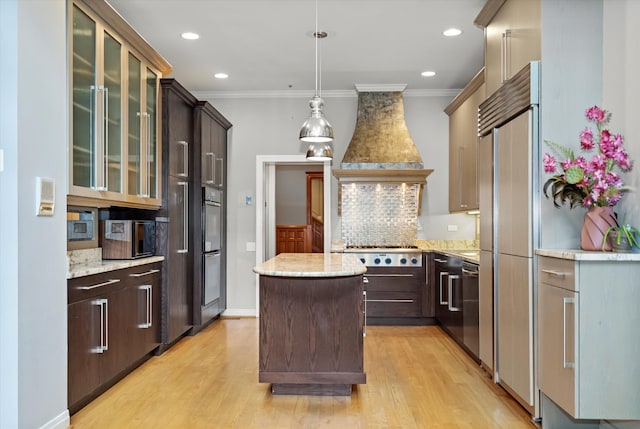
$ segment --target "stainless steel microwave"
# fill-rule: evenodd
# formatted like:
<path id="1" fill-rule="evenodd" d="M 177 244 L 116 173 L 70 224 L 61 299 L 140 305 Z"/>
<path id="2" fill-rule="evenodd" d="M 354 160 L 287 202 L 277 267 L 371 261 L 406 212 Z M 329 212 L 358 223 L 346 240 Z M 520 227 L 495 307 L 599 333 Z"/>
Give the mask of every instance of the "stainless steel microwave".
<path id="1" fill-rule="evenodd" d="M 137 220 L 105 220 L 100 221 L 102 256 L 103 259 L 133 259 L 151 256 L 155 255 L 155 221 Z"/>

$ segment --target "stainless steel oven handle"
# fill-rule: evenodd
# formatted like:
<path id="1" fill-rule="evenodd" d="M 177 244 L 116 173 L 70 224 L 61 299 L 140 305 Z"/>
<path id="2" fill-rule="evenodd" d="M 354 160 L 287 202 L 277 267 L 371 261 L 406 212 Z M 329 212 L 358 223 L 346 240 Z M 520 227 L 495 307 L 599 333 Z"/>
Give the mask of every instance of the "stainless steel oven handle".
<path id="1" fill-rule="evenodd" d="M 413 274 L 372 274 L 370 273 L 366 275 L 369 277 L 413 277 Z"/>
<path id="2" fill-rule="evenodd" d="M 474 270 L 468 270 L 464 268 L 462 268 L 462 272 L 465 276 L 474 277 L 478 277 L 478 271 Z"/>

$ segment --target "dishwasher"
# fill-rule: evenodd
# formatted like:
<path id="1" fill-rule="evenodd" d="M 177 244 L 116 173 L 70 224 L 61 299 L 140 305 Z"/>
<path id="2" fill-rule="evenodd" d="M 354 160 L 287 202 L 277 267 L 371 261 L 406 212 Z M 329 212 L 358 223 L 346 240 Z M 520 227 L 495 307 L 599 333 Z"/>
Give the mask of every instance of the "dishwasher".
<path id="1" fill-rule="evenodd" d="M 463 333 L 463 342 L 468 351 L 472 353 L 473 357 L 477 360 L 479 359 L 479 286 L 478 265 L 467 262 L 463 262 L 462 267 L 462 303 Z"/>

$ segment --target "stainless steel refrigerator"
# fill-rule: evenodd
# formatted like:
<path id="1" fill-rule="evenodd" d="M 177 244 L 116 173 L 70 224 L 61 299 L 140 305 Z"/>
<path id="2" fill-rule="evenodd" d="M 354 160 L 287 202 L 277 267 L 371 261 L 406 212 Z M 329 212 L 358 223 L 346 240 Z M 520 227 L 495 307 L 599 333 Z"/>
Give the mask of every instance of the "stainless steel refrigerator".
<path id="1" fill-rule="evenodd" d="M 532 62 L 508 81 L 503 86 L 480 105 L 480 119 L 481 151 L 490 148 L 493 153 L 490 191 L 484 190 L 484 207 L 491 207 L 491 228 L 481 221 L 484 214 L 482 183 L 480 184 L 481 224 L 491 237 L 489 241 L 483 239 L 483 229 L 481 229 L 481 293 L 488 294 L 493 280 L 493 364 L 494 380 L 499 383 L 535 417 L 539 414 L 534 358 L 537 345 L 534 336 L 536 305 L 536 285 L 534 277 L 534 248 L 539 246 L 539 214 L 533 200 L 539 196 L 538 182 L 539 76 L 539 62 Z M 485 299 L 484 311 L 481 303 L 481 331 L 486 335 L 487 308 Z M 480 346 L 481 360 L 490 359 L 486 338 Z"/>

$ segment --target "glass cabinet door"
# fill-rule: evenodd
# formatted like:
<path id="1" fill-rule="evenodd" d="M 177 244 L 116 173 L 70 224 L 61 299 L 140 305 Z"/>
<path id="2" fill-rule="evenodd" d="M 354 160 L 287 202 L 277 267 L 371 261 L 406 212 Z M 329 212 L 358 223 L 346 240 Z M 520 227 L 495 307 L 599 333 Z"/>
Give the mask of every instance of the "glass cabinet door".
<path id="1" fill-rule="evenodd" d="M 122 83 L 121 44 L 105 31 L 104 36 L 104 84 L 107 102 L 106 107 L 106 130 L 107 176 L 105 181 L 107 185 L 107 190 L 115 192 L 122 192 L 121 182 L 122 151 Z"/>
<path id="2" fill-rule="evenodd" d="M 128 59 L 128 80 L 129 84 L 128 93 L 128 160 L 127 159 L 128 194 L 134 196 L 142 196 L 141 175 L 142 160 L 141 156 L 142 130 L 143 117 L 141 97 L 142 97 L 141 78 L 141 62 L 133 55 L 129 52 Z"/>
<path id="3" fill-rule="evenodd" d="M 150 198 L 158 198 L 157 185 L 157 181 L 159 165 L 157 157 L 158 153 L 157 134 L 157 105 L 158 77 L 154 72 L 147 68 L 146 73 L 146 125 L 147 158 L 146 162 L 147 170 L 148 186 L 147 193 Z"/>
<path id="4" fill-rule="evenodd" d="M 73 69 L 72 73 L 73 85 L 73 125 L 72 129 L 73 135 L 73 185 L 90 188 L 95 186 L 96 132 L 96 89 L 97 85 L 96 42 L 96 23 L 75 6 L 73 12 L 73 27 L 72 31 L 73 55 Z"/>

